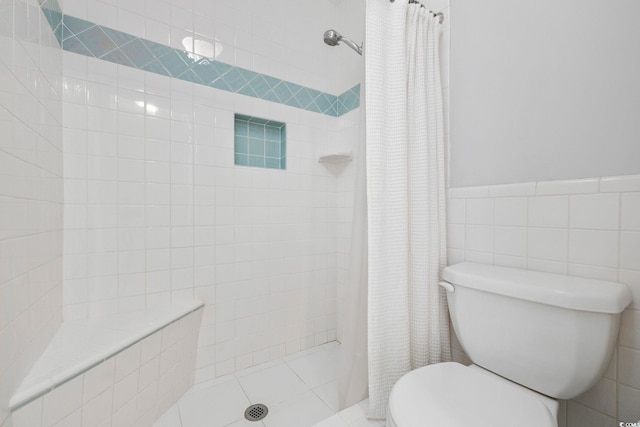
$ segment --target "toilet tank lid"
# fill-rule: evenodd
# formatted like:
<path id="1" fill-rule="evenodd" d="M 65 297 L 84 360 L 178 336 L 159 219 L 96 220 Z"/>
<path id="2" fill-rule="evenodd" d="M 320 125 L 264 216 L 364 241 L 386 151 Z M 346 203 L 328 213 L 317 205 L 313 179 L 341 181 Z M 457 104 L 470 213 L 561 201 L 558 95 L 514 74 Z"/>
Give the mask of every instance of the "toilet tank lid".
<path id="1" fill-rule="evenodd" d="M 445 267 L 443 274 L 443 279 L 454 285 L 539 303 L 576 310 L 606 313 L 621 313 L 631 302 L 631 293 L 626 285 L 616 282 L 606 281 L 549 273 L 467 262 Z"/>

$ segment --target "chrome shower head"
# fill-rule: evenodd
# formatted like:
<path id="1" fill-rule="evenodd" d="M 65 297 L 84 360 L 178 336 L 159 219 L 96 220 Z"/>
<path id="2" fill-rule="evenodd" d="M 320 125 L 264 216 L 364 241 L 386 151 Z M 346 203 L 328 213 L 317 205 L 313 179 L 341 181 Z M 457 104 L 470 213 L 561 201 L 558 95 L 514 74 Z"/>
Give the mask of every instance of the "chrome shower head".
<path id="1" fill-rule="evenodd" d="M 326 30 L 324 34 L 324 43 L 330 46 L 334 46 L 338 45 L 340 40 L 342 37 L 337 31 L 333 30 Z"/>
<path id="2" fill-rule="evenodd" d="M 330 46 L 334 46 L 339 45 L 340 42 L 343 42 L 359 54 L 362 55 L 362 50 L 361 46 L 359 46 L 354 42 L 347 38 L 341 35 L 335 30 L 327 30 L 324 34 L 324 43 Z"/>

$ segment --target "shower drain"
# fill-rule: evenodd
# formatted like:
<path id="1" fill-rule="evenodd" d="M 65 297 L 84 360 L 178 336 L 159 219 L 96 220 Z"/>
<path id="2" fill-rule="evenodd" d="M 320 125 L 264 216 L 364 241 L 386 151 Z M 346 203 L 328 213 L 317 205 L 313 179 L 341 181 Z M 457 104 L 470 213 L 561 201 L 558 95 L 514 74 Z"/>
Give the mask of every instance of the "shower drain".
<path id="1" fill-rule="evenodd" d="M 249 406 L 245 411 L 244 416 L 247 420 L 252 421 L 259 421 L 265 418 L 268 413 L 268 409 L 266 405 L 262 404 L 255 404 Z"/>

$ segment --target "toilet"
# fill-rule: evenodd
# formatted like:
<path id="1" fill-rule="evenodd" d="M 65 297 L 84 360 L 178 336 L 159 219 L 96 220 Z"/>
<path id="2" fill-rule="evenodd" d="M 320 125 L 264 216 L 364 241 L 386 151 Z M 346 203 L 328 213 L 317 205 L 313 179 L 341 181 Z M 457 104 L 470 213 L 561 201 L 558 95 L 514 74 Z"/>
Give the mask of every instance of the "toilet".
<path id="1" fill-rule="evenodd" d="M 558 399 L 570 399 L 580 395 L 597 383 L 608 367 L 618 335 L 621 314 L 631 301 L 631 293 L 625 285 L 619 283 L 465 262 L 447 267 L 444 271 L 441 286 L 446 289 L 452 324 L 461 345 L 473 363 L 470 367 L 454 362 L 434 364 L 411 371 L 397 381 L 390 393 L 386 427 L 557 427 Z"/>

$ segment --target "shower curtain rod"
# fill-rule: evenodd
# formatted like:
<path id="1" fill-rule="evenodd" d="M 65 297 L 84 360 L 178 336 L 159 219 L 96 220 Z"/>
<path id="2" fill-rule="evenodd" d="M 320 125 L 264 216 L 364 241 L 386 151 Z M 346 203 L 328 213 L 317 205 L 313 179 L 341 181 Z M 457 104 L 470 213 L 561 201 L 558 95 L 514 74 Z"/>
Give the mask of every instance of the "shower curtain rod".
<path id="1" fill-rule="evenodd" d="M 444 15 L 441 11 L 437 13 L 430 10 L 428 10 L 423 4 L 416 0 L 409 0 L 407 4 L 416 4 L 423 8 L 427 9 L 428 11 L 430 13 L 435 17 L 439 17 L 439 23 L 442 24 L 444 20 Z M 396 0 L 391 0 L 389 1 L 393 3 Z"/>

